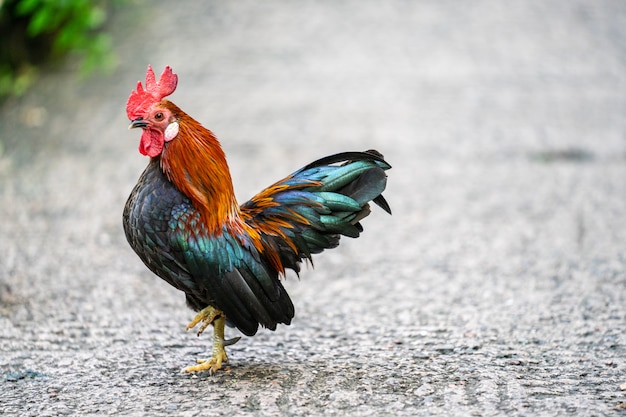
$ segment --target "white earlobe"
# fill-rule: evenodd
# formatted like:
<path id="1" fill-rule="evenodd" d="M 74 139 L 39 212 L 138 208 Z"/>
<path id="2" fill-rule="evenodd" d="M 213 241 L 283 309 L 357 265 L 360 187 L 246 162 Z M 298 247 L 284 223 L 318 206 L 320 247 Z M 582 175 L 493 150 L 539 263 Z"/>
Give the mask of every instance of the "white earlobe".
<path id="1" fill-rule="evenodd" d="M 167 127 L 164 133 L 165 137 L 165 141 L 168 142 L 174 139 L 177 135 L 179 131 L 179 126 L 178 122 L 171 122 Z"/>

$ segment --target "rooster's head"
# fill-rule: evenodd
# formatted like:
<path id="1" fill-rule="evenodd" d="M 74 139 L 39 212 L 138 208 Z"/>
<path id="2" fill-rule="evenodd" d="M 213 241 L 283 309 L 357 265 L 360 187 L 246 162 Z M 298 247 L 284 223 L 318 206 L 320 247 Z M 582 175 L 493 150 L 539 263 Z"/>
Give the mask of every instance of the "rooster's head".
<path id="1" fill-rule="evenodd" d="M 129 129 L 142 127 L 143 131 L 139 147 L 140 153 L 152 157 L 160 155 L 166 142 L 170 141 L 176 137 L 179 129 L 178 118 L 175 114 L 177 107 L 163 98 L 168 96 L 175 91 L 178 78 L 169 66 L 165 68 L 158 82 L 152 69 L 149 65 L 146 74 L 145 90 L 139 80 L 136 90 L 131 92 L 126 107 L 128 117 L 131 121 Z"/>

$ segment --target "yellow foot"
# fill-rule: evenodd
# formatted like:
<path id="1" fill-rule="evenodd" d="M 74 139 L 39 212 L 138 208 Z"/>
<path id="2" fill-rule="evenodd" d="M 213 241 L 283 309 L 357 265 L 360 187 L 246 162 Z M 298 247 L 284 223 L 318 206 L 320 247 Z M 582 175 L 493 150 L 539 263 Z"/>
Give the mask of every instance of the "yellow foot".
<path id="1" fill-rule="evenodd" d="M 216 318 L 220 316 L 224 316 L 221 311 L 211 306 L 207 306 L 207 307 L 200 311 L 194 318 L 186 327 L 187 331 L 195 327 L 198 323 L 202 322 L 197 334 L 199 337 L 208 326 L 214 322 Z"/>
<path id="2" fill-rule="evenodd" d="M 197 360 L 198 365 L 190 366 L 183 369 L 183 371 L 188 373 L 195 372 L 209 371 L 209 374 L 212 375 L 216 373 L 221 368 L 223 363 L 227 363 L 228 359 L 225 350 L 222 346 L 221 352 L 216 352 L 214 347 L 213 358 L 206 360 L 201 359 Z"/>
<path id="3" fill-rule="evenodd" d="M 190 366 L 183 369 L 183 372 L 199 372 L 208 370 L 211 376 L 221 369 L 223 363 L 228 363 L 228 358 L 224 347 L 234 344 L 240 339 L 239 337 L 227 340 L 224 340 L 224 330 L 226 322 L 224 314 L 220 311 L 212 307 L 207 307 L 201 311 L 187 327 L 187 331 L 202 321 L 202 325 L 198 333 L 199 336 L 211 323 L 214 327 L 213 346 L 213 355 L 211 359 L 205 360 L 198 360 L 198 365 Z"/>

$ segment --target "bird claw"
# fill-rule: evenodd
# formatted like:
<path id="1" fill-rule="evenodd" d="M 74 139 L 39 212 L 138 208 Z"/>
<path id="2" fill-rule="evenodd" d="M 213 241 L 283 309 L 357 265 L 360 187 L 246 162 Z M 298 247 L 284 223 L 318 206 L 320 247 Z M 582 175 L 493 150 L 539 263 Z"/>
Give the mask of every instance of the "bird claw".
<path id="1" fill-rule="evenodd" d="M 186 327 L 186 332 L 193 328 L 201 322 L 202 323 L 196 335 L 199 336 L 206 330 L 206 328 L 210 325 L 219 317 L 223 315 L 221 311 L 211 306 L 207 306 L 207 307 L 200 311 L 194 318 Z"/>
<path id="2" fill-rule="evenodd" d="M 211 359 L 198 359 L 197 361 L 198 365 L 189 366 L 183 369 L 183 372 L 188 373 L 192 373 L 205 371 L 209 370 L 209 375 L 213 375 L 222 368 L 222 364 L 228 362 L 228 359 L 224 350 L 222 352 L 214 355 Z"/>

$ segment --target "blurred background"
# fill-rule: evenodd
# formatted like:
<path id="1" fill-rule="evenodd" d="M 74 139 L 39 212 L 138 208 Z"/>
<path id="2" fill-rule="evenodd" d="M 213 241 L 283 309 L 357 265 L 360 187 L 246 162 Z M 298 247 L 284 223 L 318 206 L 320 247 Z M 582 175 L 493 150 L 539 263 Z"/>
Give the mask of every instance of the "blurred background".
<path id="1" fill-rule="evenodd" d="M 184 403 L 190 398 L 229 398 L 220 411 L 280 414 L 354 412 L 358 415 L 497 414 L 596 415 L 626 408 L 624 371 L 626 302 L 626 3 L 620 0 L 480 1 L 249 1 L 223 2 L 3 0 L 0 5 L 0 371 L 5 375 L 0 406 L 16 414 L 40 411 L 87 413 L 200 413 L 200 404 Z M 391 218 L 374 209 L 361 238 L 316 258 L 316 269 L 286 283 L 297 309 L 294 325 L 274 333 L 266 331 L 233 347 L 231 374 L 191 382 L 177 373 L 208 346 L 208 341 L 183 332 L 190 315 L 182 295 L 151 275 L 131 251 L 122 234 L 121 213 L 127 197 L 148 160 L 137 152 L 138 132 L 127 130 L 126 99 L 150 63 L 158 74 L 169 64 L 179 76 L 178 89 L 169 99 L 218 135 L 227 154 L 240 201 L 318 157 L 346 150 L 380 149 L 392 166 L 386 195 L 394 212 Z M 312 371 L 326 375 L 325 384 Z"/>

